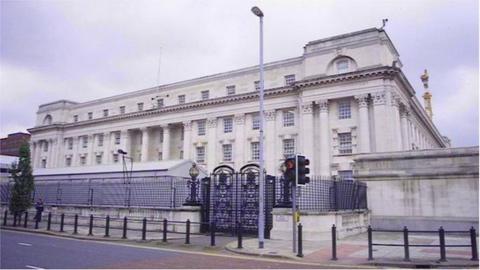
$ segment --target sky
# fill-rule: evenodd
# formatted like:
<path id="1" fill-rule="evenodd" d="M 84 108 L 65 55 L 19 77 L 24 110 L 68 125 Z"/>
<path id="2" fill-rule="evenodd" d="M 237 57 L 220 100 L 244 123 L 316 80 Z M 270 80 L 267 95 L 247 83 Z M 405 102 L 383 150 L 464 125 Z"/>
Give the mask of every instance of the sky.
<path id="1" fill-rule="evenodd" d="M 417 98 L 422 101 L 423 87 L 419 78 L 426 67 L 430 75 L 430 89 L 433 95 L 434 122 L 441 133 L 449 137 L 454 147 L 479 145 L 479 60 L 478 49 L 479 37 L 478 20 L 479 8 L 477 0 L 385 0 L 331 1 L 327 0 L 265 1 L 246 0 L 228 1 L 177 0 L 173 1 L 121 0 L 77 1 L 9 1 L 1 0 L 0 5 L 0 138 L 14 132 L 24 131 L 35 125 L 36 113 L 39 105 L 61 99 L 82 102 L 147 88 L 154 86 L 256 65 L 258 61 L 258 18 L 251 13 L 251 7 L 257 5 L 264 11 L 265 62 L 275 61 L 302 55 L 304 45 L 310 41 L 373 27 L 380 27 L 384 18 L 389 20 L 385 29 L 400 54 L 404 72 L 416 91 Z"/>

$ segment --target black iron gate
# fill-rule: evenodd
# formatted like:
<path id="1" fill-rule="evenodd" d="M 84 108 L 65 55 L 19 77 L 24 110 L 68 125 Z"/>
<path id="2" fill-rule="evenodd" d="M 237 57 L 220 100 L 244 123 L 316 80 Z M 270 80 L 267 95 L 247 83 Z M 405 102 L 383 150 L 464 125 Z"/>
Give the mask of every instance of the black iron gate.
<path id="1" fill-rule="evenodd" d="M 259 166 L 255 164 L 250 164 L 241 168 L 239 172 L 235 172 L 233 168 L 225 165 L 219 166 L 215 169 L 209 178 L 205 178 L 202 182 L 202 198 L 203 202 L 202 217 L 205 222 L 214 222 L 217 231 L 236 233 L 237 229 L 241 223 L 243 233 L 258 234 L 259 202 Z M 274 202 L 275 192 L 275 177 L 265 176 L 265 192 L 263 197 L 265 208 L 265 237 L 269 239 L 269 233 L 272 227 L 272 210 Z"/>

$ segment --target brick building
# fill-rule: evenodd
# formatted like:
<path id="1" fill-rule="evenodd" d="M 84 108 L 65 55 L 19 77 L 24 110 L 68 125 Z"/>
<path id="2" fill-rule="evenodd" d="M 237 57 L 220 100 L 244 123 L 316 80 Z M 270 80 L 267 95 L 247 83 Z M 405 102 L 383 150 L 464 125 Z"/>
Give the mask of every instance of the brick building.
<path id="1" fill-rule="evenodd" d="M 5 138 L 1 138 L 0 141 L 0 155 L 15 156 L 19 156 L 19 149 L 21 145 L 25 143 L 29 143 L 31 135 L 27 133 L 17 132 L 18 133 L 7 134 L 9 135 Z"/>

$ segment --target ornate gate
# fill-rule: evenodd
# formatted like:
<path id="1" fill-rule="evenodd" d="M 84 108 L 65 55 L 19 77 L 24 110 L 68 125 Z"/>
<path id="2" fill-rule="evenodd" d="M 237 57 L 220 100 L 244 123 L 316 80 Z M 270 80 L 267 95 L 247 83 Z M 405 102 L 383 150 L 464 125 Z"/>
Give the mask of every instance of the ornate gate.
<path id="1" fill-rule="evenodd" d="M 259 186 L 259 167 L 255 164 L 250 164 L 241 168 L 239 172 L 235 172 L 233 168 L 225 165 L 216 167 L 210 177 L 204 180 L 202 190 L 202 196 L 204 204 L 210 207 L 203 207 L 203 220 L 215 223 L 216 230 L 226 232 L 235 233 L 241 223 L 243 233 L 258 234 Z M 271 212 L 273 207 L 275 190 L 275 177 L 265 176 L 265 192 L 263 197 L 265 204 L 265 236 L 269 238 L 269 233 L 272 227 L 272 217 Z"/>

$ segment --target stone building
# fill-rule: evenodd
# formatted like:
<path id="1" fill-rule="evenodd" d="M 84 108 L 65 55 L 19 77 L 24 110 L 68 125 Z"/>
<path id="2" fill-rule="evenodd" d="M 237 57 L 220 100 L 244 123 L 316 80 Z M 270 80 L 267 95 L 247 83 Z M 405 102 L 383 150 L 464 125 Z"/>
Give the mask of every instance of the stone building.
<path id="1" fill-rule="evenodd" d="M 353 154 L 364 153 L 439 148 L 445 148 L 447 144 L 415 96 L 415 91 L 403 73 L 399 54 L 385 31 L 381 29 L 373 28 L 308 42 L 301 56 L 265 64 L 265 149 L 266 169 L 269 174 L 278 174 L 278 167 L 286 155 L 301 153 L 309 158 L 313 175 L 338 175 L 347 177 L 352 175 Z M 36 174 L 46 169 L 80 166 L 93 166 L 119 163 L 118 149 L 124 150 L 137 162 L 155 162 L 163 160 L 191 159 L 209 171 L 223 163 L 238 169 L 245 164 L 259 161 L 259 126 L 258 105 L 259 73 L 258 66 L 254 66 L 81 103 L 62 100 L 38 106 L 36 126 L 30 129 L 33 161 Z"/>
<path id="2" fill-rule="evenodd" d="M 30 138 L 30 134 L 26 133 L 18 132 L 16 133 L 8 134 L 8 136 L 0 139 L 0 155 L 11 156 L 19 156 L 19 152 L 20 146 L 26 143 L 29 143 Z"/>

